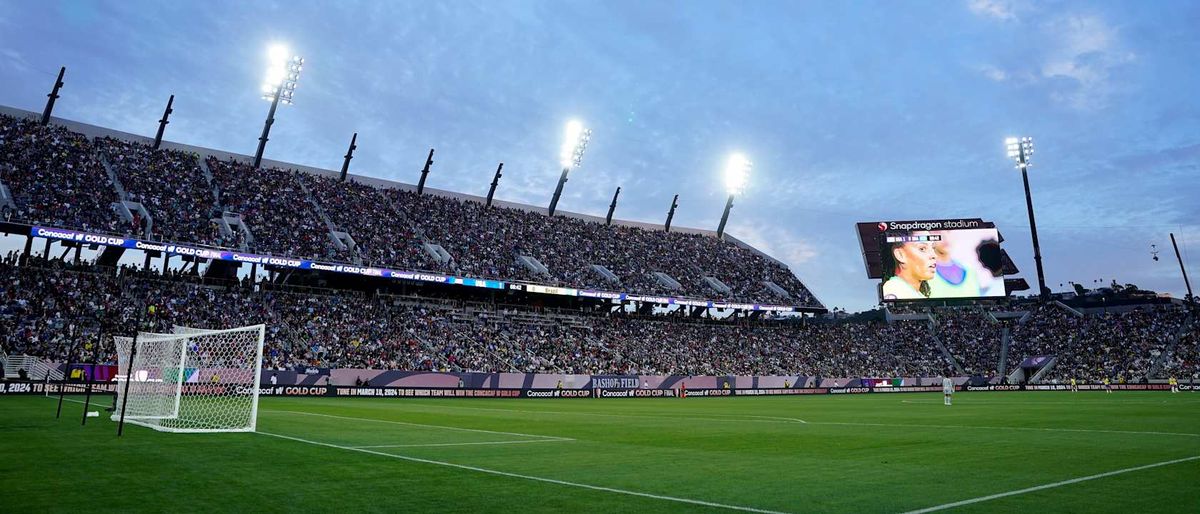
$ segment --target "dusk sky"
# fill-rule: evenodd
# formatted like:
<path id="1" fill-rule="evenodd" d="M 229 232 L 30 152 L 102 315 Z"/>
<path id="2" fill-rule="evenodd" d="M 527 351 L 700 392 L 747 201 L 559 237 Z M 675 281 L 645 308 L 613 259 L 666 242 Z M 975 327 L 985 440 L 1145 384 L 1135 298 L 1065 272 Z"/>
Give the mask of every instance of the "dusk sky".
<path id="1" fill-rule="evenodd" d="M 755 163 L 749 186 L 734 208 L 727 231 L 785 262 L 828 307 L 862 310 L 877 303 L 876 281 L 867 279 L 853 223 L 865 221 L 979 217 L 996 222 L 1023 277 L 1037 287 L 1020 174 L 1005 157 L 1005 136 L 1033 136 L 1037 148 L 1030 174 L 1048 285 L 1116 280 L 1182 296 L 1184 288 L 1167 233 L 1179 238 L 1194 282 L 1200 277 L 1200 2 L 852 1 L 417 1 L 407 2 L 291 1 L 117 2 L 0 0 L 0 104 L 40 111 L 60 65 L 69 68 L 55 115 L 152 137 L 168 95 L 177 95 L 168 140 L 252 155 L 268 106 L 259 93 L 269 44 L 283 42 L 307 60 L 292 107 L 281 107 L 265 157 L 337 170 L 352 132 L 360 133 L 353 173 L 415 183 L 429 147 L 438 150 L 429 186 L 484 196 L 498 161 L 506 163 L 497 198 L 545 206 L 558 178 L 557 156 L 564 121 L 577 117 L 595 131 L 584 162 L 568 182 L 559 208 L 603 216 L 616 186 L 623 187 L 617 218 L 662 223 L 673 194 L 681 194 L 675 225 L 715 229 L 726 198 L 719 173 L 728 153 L 741 150 Z"/>

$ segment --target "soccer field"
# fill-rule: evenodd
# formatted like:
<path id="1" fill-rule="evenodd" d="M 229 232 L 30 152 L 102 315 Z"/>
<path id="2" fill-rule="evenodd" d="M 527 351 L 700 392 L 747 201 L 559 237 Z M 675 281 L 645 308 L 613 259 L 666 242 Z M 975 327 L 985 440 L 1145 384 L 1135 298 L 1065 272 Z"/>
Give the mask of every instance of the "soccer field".
<path id="1" fill-rule="evenodd" d="M 953 407 L 944 407 L 939 394 L 739 398 L 568 400 L 262 398 L 257 434 L 169 434 L 129 425 L 123 438 L 115 438 L 115 424 L 102 417 L 79 426 L 82 404 L 66 402 L 63 419 L 54 420 L 55 401 L 40 397 L 0 397 L 0 512 L 51 511 L 601 512 L 905 512 L 936 508 L 969 512 L 1019 511 L 1094 512 L 1200 512 L 1200 394 L 1151 392 L 1027 393 L 958 393 Z"/>

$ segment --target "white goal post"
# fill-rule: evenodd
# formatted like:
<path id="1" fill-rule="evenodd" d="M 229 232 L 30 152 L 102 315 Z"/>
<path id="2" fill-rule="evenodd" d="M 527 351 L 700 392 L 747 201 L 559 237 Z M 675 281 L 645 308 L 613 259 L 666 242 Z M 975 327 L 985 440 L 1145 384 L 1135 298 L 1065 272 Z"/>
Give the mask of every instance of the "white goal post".
<path id="1" fill-rule="evenodd" d="M 254 432 L 256 425 L 265 324 L 215 331 L 176 326 L 173 334 L 139 333 L 136 338 L 115 337 L 118 364 L 116 409 L 112 417 L 113 421 L 121 420 L 123 408 L 125 422 L 167 432 Z"/>

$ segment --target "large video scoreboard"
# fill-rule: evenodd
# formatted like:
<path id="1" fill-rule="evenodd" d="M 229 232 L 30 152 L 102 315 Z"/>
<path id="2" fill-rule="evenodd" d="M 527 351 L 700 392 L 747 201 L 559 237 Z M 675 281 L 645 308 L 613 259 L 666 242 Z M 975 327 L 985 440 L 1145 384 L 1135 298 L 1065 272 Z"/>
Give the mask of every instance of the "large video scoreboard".
<path id="1" fill-rule="evenodd" d="M 856 224 L 869 277 L 879 280 L 880 299 L 887 302 L 897 301 L 996 298 L 1006 296 L 1004 274 L 1011 265 L 1000 246 L 1002 239 L 993 223 L 974 218 L 968 219 L 863 222 Z"/>

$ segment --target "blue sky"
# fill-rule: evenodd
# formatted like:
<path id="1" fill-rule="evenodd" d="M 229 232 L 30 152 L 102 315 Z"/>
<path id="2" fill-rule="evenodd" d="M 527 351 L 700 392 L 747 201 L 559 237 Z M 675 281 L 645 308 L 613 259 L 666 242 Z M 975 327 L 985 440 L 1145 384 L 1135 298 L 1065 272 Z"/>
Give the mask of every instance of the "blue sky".
<path id="1" fill-rule="evenodd" d="M 351 133 L 360 133 L 354 172 L 414 183 L 429 147 L 439 151 L 429 186 L 483 195 L 498 161 L 506 162 L 498 198 L 545 205 L 559 173 L 556 162 L 563 122 L 576 116 L 595 131 L 583 167 L 572 175 L 559 208 L 603 215 L 616 185 L 623 187 L 619 218 L 662 222 L 673 194 L 680 194 L 676 225 L 715 228 L 725 201 L 719 171 L 727 153 L 742 150 L 755 162 L 751 185 L 735 205 L 728 230 L 789 264 L 826 304 L 856 311 L 876 304 L 875 284 L 866 278 L 853 227 L 855 221 L 966 217 L 994 220 L 1006 238 L 1006 248 L 1031 284 L 1035 277 L 1020 177 L 1004 157 L 1004 136 L 1033 135 L 1038 148 L 1031 176 L 1048 284 L 1115 279 L 1182 296 L 1183 288 L 1167 234 L 1173 231 L 1184 243 L 1194 280 L 1200 277 L 1200 78 L 1200 4 L 1193 2 L 1027 2 L 1012 0 L 836 2 L 631 1 L 257 2 L 47 2 L 0 0 L 0 103 L 39 111 L 60 64 L 69 70 L 55 115 L 151 136 L 168 94 L 177 95 L 168 140 L 252 154 L 267 106 L 258 96 L 267 45 L 284 41 L 307 60 L 293 107 L 281 108 L 266 157 L 337 170 Z M 1162 249 L 1158 263 L 1150 260 L 1151 243 Z"/>

